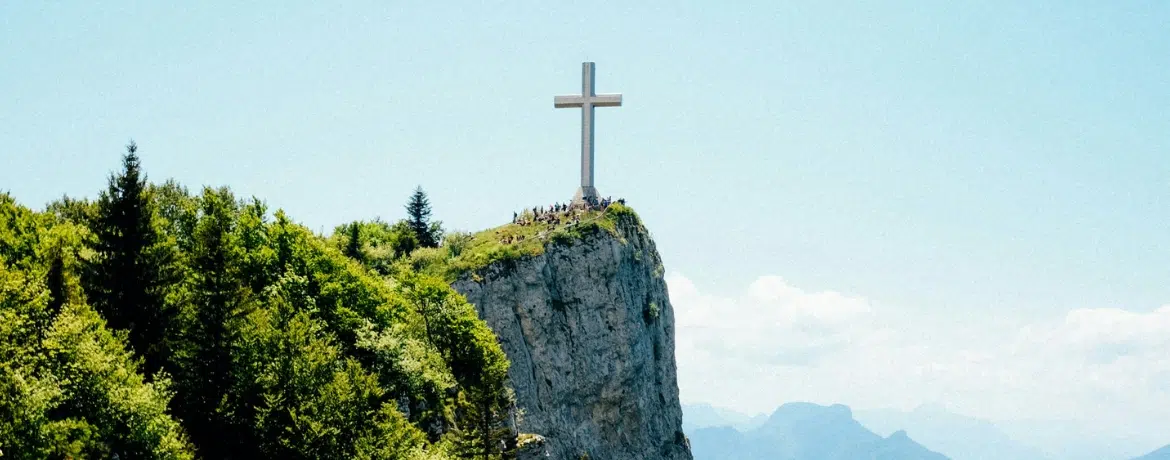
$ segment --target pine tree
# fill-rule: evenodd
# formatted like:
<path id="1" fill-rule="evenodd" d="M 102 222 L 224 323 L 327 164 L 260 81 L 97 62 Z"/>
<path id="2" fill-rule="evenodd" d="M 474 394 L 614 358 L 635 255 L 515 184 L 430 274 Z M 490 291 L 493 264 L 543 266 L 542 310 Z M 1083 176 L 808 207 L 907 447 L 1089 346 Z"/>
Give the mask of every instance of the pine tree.
<path id="1" fill-rule="evenodd" d="M 516 458 L 516 435 L 507 423 L 507 411 L 509 401 L 500 393 L 487 392 L 477 388 L 473 388 L 463 394 L 459 402 L 459 426 L 454 431 L 454 440 L 455 454 L 460 458 L 482 460 L 491 460 Z"/>
<path id="2" fill-rule="evenodd" d="M 242 317 L 247 314 L 250 294 L 243 284 L 239 273 L 243 252 L 235 233 L 237 209 L 231 193 L 227 189 L 214 190 L 207 188 L 202 195 L 202 214 L 194 230 L 191 260 L 193 276 L 193 296 L 194 318 L 187 332 L 186 357 L 180 377 L 182 392 L 178 415 L 187 421 L 192 439 L 206 458 L 229 458 L 236 448 L 229 433 L 236 435 L 218 409 L 231 384 L 232 374 L 231 349 Z"/>
<path id="3" fill-rule="evenodd" d="M 437 247 L 439 242 L 436 234 L 437 228 L 433 228 L 430 221 L 431 209 L 427 196 L 419 185 L 415 190 L 406 206 L 407 214 L 407 223 L 414 233 L 421 247 Z"/>
<path id="4" fill-rule="evenodd" d="M 49 269 L 46 275 L 46 284 L 49 294 L 49 299 L 47 307 L 48 318 L 55 317 L 66 303 L 68 299 L 67 283 L 66 279 L 64 263 L 60 254 L 52 254 Z"/>
<path id="5" fill-rule="evenodd" d="M 355 221 L 349 226 L 348 231 L 346 246 L 344 251 L 345 255 L 360 262 L 364 262 L 361 239 L 361 224 Z"/>
<path id="6" fill-rule="evenodd" d="M 144 358 L 144 372 L 150 376 L 162 368 L 167 358 L 168 338 L 176 312 L 165 300 L 167 288 L 175 281 L 174 248 L 165 244 L 154 224 L 154 211 L 146 186 L 146 180 L 142 173 L 136 144 L 131 141 L 123 158 L 123 170 L 110 176 L 107 189 L 100 196 L 92 229 L 96 241 L 93 248 L 96 254 L 89 262 L 83 275 L 85 289 L 91 303 L 113 329 L 127 330 L 130 348 Z"/>

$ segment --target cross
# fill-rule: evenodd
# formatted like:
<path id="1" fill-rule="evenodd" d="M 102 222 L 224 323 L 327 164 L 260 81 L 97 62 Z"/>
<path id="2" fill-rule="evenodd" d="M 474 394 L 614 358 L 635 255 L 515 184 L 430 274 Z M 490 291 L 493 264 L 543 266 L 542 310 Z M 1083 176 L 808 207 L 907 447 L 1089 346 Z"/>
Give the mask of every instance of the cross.
<path id="1" fill-rule="evenodd" d="M 581 145 L 581 185 L 573 200 L 574 205 L 585 201 L 593 201 L 597 199 L 598 195 L 594 185 L 594 107 L 614 107 L 621 106 L 622 100 L 622 94 L 595 94 L 595 64 L 591 62 L 584 62 L 582 67 L 583 71 L 582 84 L 582 94 L 569 96 L 554 96 L 554 108 L 582 108 Z"/>

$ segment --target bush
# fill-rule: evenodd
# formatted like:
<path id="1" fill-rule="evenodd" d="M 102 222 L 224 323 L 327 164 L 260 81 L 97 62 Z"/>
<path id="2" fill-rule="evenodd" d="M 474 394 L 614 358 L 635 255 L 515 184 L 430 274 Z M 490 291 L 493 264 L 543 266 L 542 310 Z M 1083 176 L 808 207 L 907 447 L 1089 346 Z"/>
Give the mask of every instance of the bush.
<path id="1" fill-rule="evenodd" d="M 460 232 L 456 231 L 448 234 L 443 238 L 442 246 L 444 246 L 448 251 L 449 256 L 453 258 L 459 257 L 472 241 L 472 234 L 465 232 Z"/>

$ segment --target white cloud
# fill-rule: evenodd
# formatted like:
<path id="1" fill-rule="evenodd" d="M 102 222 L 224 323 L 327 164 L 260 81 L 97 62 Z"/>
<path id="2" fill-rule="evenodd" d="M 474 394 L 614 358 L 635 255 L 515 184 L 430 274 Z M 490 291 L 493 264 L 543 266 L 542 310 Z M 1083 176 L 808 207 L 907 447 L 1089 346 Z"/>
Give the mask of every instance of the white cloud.
<path id="1" fill-rule="evenodd" d="M 685 331 L 687 352 L 733 353 L 752 362 L 788 365 L 810 365 L 837 351 L 847 348 L 862 333 L 871 331 L 870 322 L 872 309 L 864 299 L 849 297 L 833 292 L 809 293 L 788 285 L 782 278 L 774 276 L 761 277 L 751 284 L 746 295 L 740 298 L 721 298 L 701 294 L 689 280 L 679 274 L 670 274 L 667 279 L 679 331 Z"/>
<path id="2" fill-rule="evenodd" d="M 840 402 L 862 408 L 891 407 L 911 408 L 924 403 L 940 402 L 961 413 L 997 420 L 1028 418 L 1109 421 L 1158 433 L 1170 433 L 1170 386 L 1170 305 L 1147 313 L 1113 309 L 1075 309 L 1060 318 L 1029 324 L 1012 331 L 997 321 L 949 323 L 917 321 L 903 311 L 876 306 L 865 297 L 828 291 L 810 293 L 776 276 L 761 276 L 737 296 L 705 295 L 687 277 L 673 272 L 666 277 L 676 318 L 676 337 L 680 392 L 684 401 L 707 402 L 748 412 L 765 412 L 786 401 Z"/>
<path id="3" fill-rule="evenodd" d="M 1127 356 L 1140 356 L 1151 353 L 1165 356 L 1170 350 L 1170 306 L 1164 306 L 1150 313 L 1137 313 L 1119 309 L 1080 309 L 1069 312 L 1062 323 L 1042 332 L 1040 336 L 1048 346 L 1071 349 L 1087 358 L 1109 362 Z"/>

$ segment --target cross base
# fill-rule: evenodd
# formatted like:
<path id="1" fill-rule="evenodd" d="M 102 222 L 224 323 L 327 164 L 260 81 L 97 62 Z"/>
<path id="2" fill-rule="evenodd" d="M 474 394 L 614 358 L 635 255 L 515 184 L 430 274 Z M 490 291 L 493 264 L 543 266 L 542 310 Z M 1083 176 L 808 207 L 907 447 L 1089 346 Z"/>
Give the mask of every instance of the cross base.
<path id="1" fill-rule="evenodd" d="M 583 205 L 587 199 L 595 203 L 599 199 L 599 195 L 595 187 L 589 186 L 581 186 L 577 191 L 572 201 L 571 205 Z"/>

